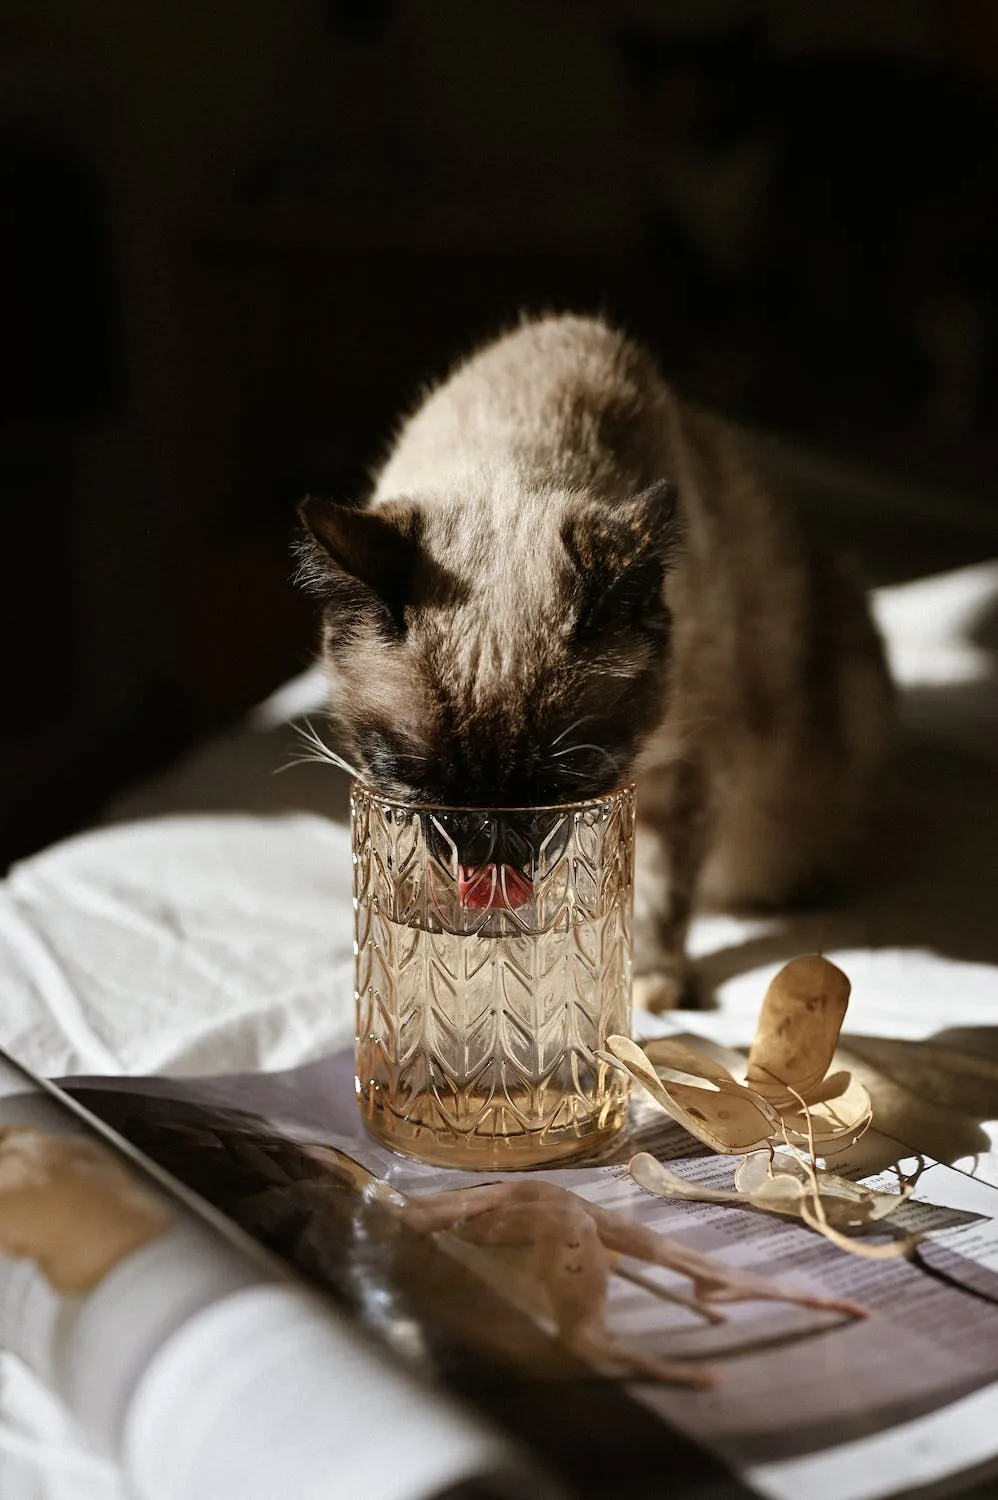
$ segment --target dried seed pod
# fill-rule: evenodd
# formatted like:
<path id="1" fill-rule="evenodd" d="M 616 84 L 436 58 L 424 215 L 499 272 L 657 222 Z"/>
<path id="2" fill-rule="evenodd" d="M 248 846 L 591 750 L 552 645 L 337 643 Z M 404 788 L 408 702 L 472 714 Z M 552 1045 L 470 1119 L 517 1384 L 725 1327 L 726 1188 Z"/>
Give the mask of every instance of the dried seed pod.
<path id="1" fill-rule="evenodd" d="M 681 1176 L 646 1153 L 638 1153 L 629 1164 L 630 1177 L 643 1189 L 658 1196 L 712 1203 L 736 1204 L 780 1216 L 798 1218 L 851 1254 L 879 1260 L 898 1258 L 909 1253 L 919 1236 L 910 1235 L 874 1245 L 843 1235 L 842 1229 L 859 1229 L 886 1217 L 904 1204 L 911 1189 L 903 1187 L 900 1193 L 883 1193 L 819 1168 L 789 1152 L 757 1151 L 744 1156 L 735 1173 L 735 1190 L 712 1188 Z"/>
<path id="2" fill-rule="evenodd" d="M 756 1033 L 749 1053 L 746 1083 L 780 1110 L 795 1104 L 795 1093 L 806 1098 L 822 1082 L 831 1063 L 847 1008 L 851 987 L 848 977 L 835 964 L 817 954 L 794 959 L 783 967 L 770 984 L 764 998 Z"/>
<path id="3" fill-rule="evenodd" d="M 735 1083 L 722 1087 L 702 1087 L 661 1079 L 643 1049 L 628 1038 L 614 1035 L 607 1038 L 607 1052 L 614 1062 L 621 1064 L 635 1081 L 641 1084 L 653 1098 L 693 1135 L 719 1153 L 743 1153 L 766 1144 L 779 1130 L 778 1117 L 763 1100 Z M 693 1061 L 697 1054 L 688 1049 L 683 1071 L 696 1075 Z M 712 1071 L 717 1067 L 707 1059 L 703 1060 Z"/>

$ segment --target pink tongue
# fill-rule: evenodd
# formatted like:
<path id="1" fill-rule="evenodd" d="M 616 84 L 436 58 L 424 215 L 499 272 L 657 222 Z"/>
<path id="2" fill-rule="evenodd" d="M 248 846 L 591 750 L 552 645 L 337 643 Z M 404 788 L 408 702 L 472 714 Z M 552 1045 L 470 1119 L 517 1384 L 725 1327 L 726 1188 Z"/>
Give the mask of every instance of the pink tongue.
<path id="1" fill-rule="evenodd" d="M 460 905 L 465 908 L 486 909 L 518 909 L 532 898 L 532 885 L 529 879 L 511 865 L 489 863 L 478 866 L 459 865 L 458 880 L 458 895 Z"/>

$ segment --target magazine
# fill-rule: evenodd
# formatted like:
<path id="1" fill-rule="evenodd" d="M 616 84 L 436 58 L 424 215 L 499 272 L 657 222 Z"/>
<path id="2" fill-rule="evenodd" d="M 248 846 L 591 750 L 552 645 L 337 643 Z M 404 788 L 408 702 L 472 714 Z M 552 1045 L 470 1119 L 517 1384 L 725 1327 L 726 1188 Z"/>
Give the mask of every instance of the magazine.
<path id="1" fill-rule="evenodd" d="M 528 1492 L 556 1499 L 556 1489 L 498 1431 L 384 1353 L 250 1237 L 141 1156 L 57 1088 L 35 1077 L 0 1052 L 0 1346 L 19 1357 L 63 1402 L 94 1450 L 119 1460 L 128 1494 L 139 1500 L 271 1500 L 286 1494 L 304 1500 L 358 1493 L 373 1500 L 457 1500 L 466 1493 L 487 1500 Z M 18 1454 L 0 1450 L 0 1495 L 10 1500 L 38 1492 Z"/>
<path id="2" fill-rule="evenodd" d="M 191 1079 L 75 1079 L 65 1085 L 75 1105 L 116 1134 L 200 1210 L 201 1223 L 183 1219 L 183 1231 L 202 1247 L 226 1225 L 227 1247 L 248 1284 L 226 1298 L 274 1298 L 278 1265 L 325 1295 L 321 1304 L 286 1277 L 280 1293 L 319 1308 L 353 1360 L 354 1343 L 373 1364 L 364 1417 L 349 1402 L 338 1412 L 338 1475 L 376 1459 L 379 1472 L 391 1463 L 384 1440 L 411 1391 L 415 1453 L 425 1410 L 455 1426 L 456 1474 L 442 1475 L 436 1491 L 402 1458 L 407 1487 L 391 1491 L 364 1480 L 364 1494 L 431 1495 L 472 1473 L 524 1493 L 522 1475 L 531 1462 L 568 1496 L 758 1495 L 816 1500 L 866 1500 L 959 1482 L 998 1456 L 998 1190 L 870 1132 L 856 1161 L 866 1182 L 897 1189 L 896 1168 L 917 1181 L 911 1199 L 891 1217 L 881 1236 L 922 1232 L 910 1256 L 878 1261 L 853 1257 L 797 1222 L 733 1206 L 651 1197 L 628 1177 L 627 1162 L 641 1149 L 709 1187 L 730 1184 L 734 1162 L 708 1153 L 660 1111 L 635 1099 L 628 1133 L 605 1159 L 526 1174 L 480 1173 L 435 1168 L 393 1153 L 361 1129 L 354 1099 L 352 1054 L 346 1052 L 290 1072 Z M 182 1399 L 204 1406 L 198 1350 L 210 1347 L 218 1369 L 218 1341 L 176 1348 L 171 1374 L 136 1382 L 134 1374 L 160 1335 L 146 1332 L 116 1395 L 109 1368 L 128 1342 L 108 1320 L 100 1343 L 74 1354 L 77 1385 L 67 1376 L 67 1356 L 23 1346 L 85 1421 L 146 1471 L 163 1463 L 148 1433 L 163 1416 L 147 1389 L 173 1387 L 171 1421 L 177 1423 Z M 516 1217 L 526 1200 L 592 1228 L 609 1265 L 602 1349 L 573 1345 L 543 1289 L 547 1283 Z M 792 1297 L 757 1295 L 716 1303 L 697 1298 L 686 1265 L 703 1256 Z M 187 1307 L 198 1304 L 193 1323 L 218 1315 L 220 1260 L 191 1248 Z M 144 1495 L 257 1494 L 256 1490 L 197 1489 L 193 1477 L 207 1444 L 194 1442 L 182 1483 Z M 316 1411 L 320 1396 L 297 1395 L 284 1414 L 290 1431 Z M 256 1413 L 237 1439 L 246 1451 L 267 1427 Z M 129 1262 L 163 1253 L 167 1236 L 129 1252 Z M 169 1320 L 159 1282 L 147 1316 Z M 344 1479 L 322 1494 L 360 1493 Z M 682 1368 L 682 1383 L 652 1374 Z M 262 1493 L 309 1493 L 289 1485 Z M 8 1265 L 5 1304 L 15 1295 Z M 671 1251 L 656 1259 L 651 1241 Z M 423 1440 L 439 1457 L 441 1441 Z"/>

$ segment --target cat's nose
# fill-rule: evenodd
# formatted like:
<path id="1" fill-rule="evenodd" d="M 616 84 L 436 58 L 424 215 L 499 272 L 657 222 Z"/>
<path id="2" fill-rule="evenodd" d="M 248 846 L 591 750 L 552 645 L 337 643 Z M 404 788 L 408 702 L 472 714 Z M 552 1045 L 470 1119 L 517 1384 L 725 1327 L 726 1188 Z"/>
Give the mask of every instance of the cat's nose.
<path id="1" fill-rule="evenodd" d="M 550 808 L 522 808 L 515 813 L 484 809 L 443 809 L 427 823 L 427 837 L 430 851 L 459 906 L 465 909 L 494 909 L 519 910 L 537 897 L 536 888 L 568 854 L 572 822 L 570 813 Z"/>

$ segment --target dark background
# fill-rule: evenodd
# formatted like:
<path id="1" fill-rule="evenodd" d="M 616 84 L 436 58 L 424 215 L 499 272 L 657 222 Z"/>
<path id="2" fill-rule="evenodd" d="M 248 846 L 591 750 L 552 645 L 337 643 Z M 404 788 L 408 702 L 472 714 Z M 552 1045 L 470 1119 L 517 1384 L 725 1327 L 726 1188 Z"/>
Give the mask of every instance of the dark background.
<path id="1" fill-rule="evenodd" d="M 998 8 L 987 0 L 771 0 L 766 4 L 584 0 L 218 0 L 206 5 L 99 0 L 4 0 L 0 12 L 0 778 L 0 865 L 87 820 L 116 785 L 163 762 L 307 663 L 313 635 L 310 606 L 293 592 L 288 549 L 295 500 L 308 490 L 353 497 L 421 382 L 522 309 L 603 309 L 650 342 L 684 393 L 827 454 L 977 503 L 981 536 L 931 539 L 914 558 L 906 528 L 885 512 L 878 568 L 889 578 L 998 548 L 993 478 L 998 429 Z"/>

